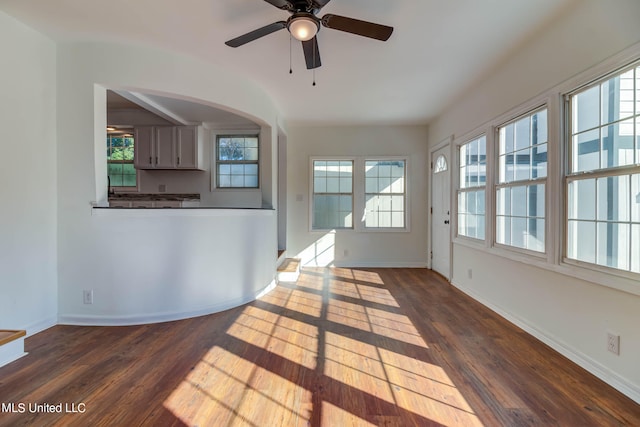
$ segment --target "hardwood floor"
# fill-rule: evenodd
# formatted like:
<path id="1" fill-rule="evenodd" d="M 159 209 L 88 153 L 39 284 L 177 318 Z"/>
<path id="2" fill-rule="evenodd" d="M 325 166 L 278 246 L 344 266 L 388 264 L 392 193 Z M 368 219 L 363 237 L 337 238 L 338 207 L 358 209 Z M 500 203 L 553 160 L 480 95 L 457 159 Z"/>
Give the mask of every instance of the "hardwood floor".
<path id="1" fill-rule="evenodd" d="M 305 269 L 295 285 L 282 284 L 259 301 L 221 313 L 177 322 L 127 327 L 86 327 L 56 326 L 24 341 L 29 355 L 0 369 L 0 426 L 372 426 L 640 426 L 640 406 L 571 362 L 452 287 L 434 273 L 421 269 Z"/>

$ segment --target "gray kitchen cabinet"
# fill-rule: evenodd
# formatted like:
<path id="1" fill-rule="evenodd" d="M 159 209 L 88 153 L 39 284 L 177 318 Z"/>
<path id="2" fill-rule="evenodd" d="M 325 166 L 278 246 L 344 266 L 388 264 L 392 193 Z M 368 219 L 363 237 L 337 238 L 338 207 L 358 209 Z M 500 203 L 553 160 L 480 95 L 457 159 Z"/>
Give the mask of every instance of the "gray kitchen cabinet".
<path id="1" fill-rule="evenodd" d="M 203 157 L 203 133 L 200 127 L 193 126 L 176 127 L 176 167 L 179 169 L 202 169 Z"/>
<path id="2" fill-rule="evenodd" d="M 203 134 L 201 128 L 194 126 L 159 126 L 155 127 L 135 127 L 134 153 L 135 151 L 134 164 L 137 169 L 178 169 L 193 170 L 202 169 Z"/>

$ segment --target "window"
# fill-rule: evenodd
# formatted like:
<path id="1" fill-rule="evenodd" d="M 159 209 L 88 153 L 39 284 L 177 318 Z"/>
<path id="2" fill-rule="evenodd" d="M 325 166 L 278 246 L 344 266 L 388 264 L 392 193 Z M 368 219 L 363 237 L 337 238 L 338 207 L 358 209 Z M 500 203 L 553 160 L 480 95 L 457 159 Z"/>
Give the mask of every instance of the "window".
<path id="1" fill-rule="evenodd" d="M 632 272 L 640 272 L 640 66 L 637 64 L 568 95 L 567 104 L 570 114 L 568 146 L 569 156 L 569 166 L 566 180 L 567 206 L 566 256 L 571 259 Z"/>
<path id="2" fill-rule="evenodd" d="M 257 135 L 229 135 L 227 136 L 218 136 L 216 147 L 217 179 L 217 188 L 258 188 L 259 184 L 258 173 L 259 145 Z"/>
<path id="3" fill-rule="evenodd" d="M 499 127 L 498 183 L 496 187 L 496 243 L 539 252 L 545 252 L 545 192 L 547 172 L 548 133 L 547 126 L 547 108 L 539 110 Z"/>
<path id="4" fill-rule="evenodd" d="M 109 182 L 111 187 L 137 187 L 136 170 L 134 166 L 134 137 L 129 134 L 116 133 L 107 135 L 107 165 Z"/>
<path id="5" fill-rule="evenodd" d="M 458 205 L 458 235 L 483 240 L 485 236 L 485 197 L 486 175 L 486 137 L 482 136 L 459 146 L 459 163 L 460 167 L 459 174 Z"/>
<path id="6" fill-rule="evenodd" d="M 405 160 L 365 160 L 365 228 L 405 228 L 405 223 Z"/>
<path id="7" fill-rule="evenodd" d="M 353 228 L 353 160 L 313 160 L 313 210 L 312 229 L 316 230 L 321 229 Z"/>

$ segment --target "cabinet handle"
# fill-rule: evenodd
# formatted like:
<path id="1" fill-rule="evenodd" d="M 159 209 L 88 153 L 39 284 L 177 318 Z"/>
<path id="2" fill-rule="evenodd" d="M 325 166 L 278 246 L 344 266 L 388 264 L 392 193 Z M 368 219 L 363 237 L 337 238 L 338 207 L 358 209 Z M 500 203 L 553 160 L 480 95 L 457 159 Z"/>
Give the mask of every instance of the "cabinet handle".
<path id="1" fill-rule="evenodd" d="M 177 160 L 177 164 L 180 165 L 180 158 L 178 155 Z"/>
<path id="2" fill-rule="evenodd" d="M 158 156 L 156 156 L 155 160 L 156 166 L 158 163 Z"/>
<path id="3" fill-rule="evenodd" d="M 149 159 L 149 163 L 151 166 L 152 162 L 152 158 L 150 155 Z"/>

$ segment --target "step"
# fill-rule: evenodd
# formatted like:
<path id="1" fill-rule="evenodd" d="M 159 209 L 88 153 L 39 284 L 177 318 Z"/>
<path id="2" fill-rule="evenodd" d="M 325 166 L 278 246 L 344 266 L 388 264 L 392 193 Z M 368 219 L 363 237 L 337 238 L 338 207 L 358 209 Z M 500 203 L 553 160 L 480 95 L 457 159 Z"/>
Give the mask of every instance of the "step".
<path id="1" fill-rule="evenodd" d="M 22 330 L 6 330 L 0 329 L 0 367 L 12 362 L 17 359 L 25 355 L 24 348 L 24 339 L 26 335 L 26 331 Z"/>
<path id="2" fill-rule="evenodd" d="M 301 260 L 297 258 L 286 258 L 280 265 L 277 270 L 277 278 L 278 282 L 296 282 L 299 276 L 300 272 L 300 268 Z"/>

